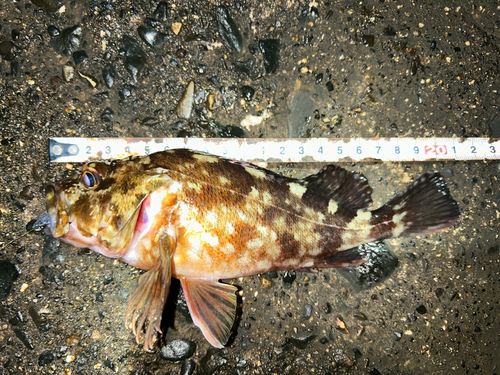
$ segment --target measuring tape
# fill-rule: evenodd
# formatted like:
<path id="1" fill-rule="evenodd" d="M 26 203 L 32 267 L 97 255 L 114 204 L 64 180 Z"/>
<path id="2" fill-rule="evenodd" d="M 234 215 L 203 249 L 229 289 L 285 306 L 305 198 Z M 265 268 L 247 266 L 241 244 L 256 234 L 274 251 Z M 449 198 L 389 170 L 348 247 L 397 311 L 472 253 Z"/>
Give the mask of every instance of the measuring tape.
<path id="1" fill-rule="evenodd" d="M 326 138 L 285 139 L 269 138 L 265 139 L 253 138 L 51 138 L 49 142 L 50 162 L 86 162 L 98 159 L 118 159 L 133 155 L 146 155 L 154 152 L 178 148 L 186 148 L 221 156 L 255 163 L 306 162 L 336 162 L 383 161 L 390 162 L 413 161 L 458 160 L 489 160 L 500 159 L 500 139 L 478 138 L 361 138 L 348 139 Z"/>

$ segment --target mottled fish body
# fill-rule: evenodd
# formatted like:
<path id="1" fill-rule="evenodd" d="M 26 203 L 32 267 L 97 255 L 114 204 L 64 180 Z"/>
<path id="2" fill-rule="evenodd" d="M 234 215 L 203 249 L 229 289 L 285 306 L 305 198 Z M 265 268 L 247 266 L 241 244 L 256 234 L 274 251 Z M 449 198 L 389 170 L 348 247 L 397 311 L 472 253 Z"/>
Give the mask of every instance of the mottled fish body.
<path id="1" fill-rule="evenodd" d="M 359 264 L 365 261 L 356 249 L 361 244 L 392 237 L 416 236 L 434 233 L 454 225 L 459 219 L 458 205 L 450 196 L 443 178 L 437 173 L 427 173 L 418 178 L 408 189 L 377 210 L 370 211 L 371 189 L 363 176 L 329 164 L 316 174 L 299 180 L 288 178 L 253 165 L 183 149 L 165 151 L 141 157 L 89 163 L 81 173 L 46 189 L 47 209 L 50 223 L 46 230 L 55 237 L 77 247 L 87 247 L 106 256 L 116 258 L 147 271 L 140 279 L 139 286 L 129 302 L 127 317 L 132 314 L 132 327 L 138 341 L 140 328 L 146 327 L 145 348 L 151 348 L 155 331 L 160 331 L 160 320 L 172 277 L 180 279 L 193 320 L 213 346 L 222 347 L 228 339 L 235 317 L 236 304 L 235 287 L 217 281 L 275 270 L 306 269 L 321 267 L 340 267 Z"/>

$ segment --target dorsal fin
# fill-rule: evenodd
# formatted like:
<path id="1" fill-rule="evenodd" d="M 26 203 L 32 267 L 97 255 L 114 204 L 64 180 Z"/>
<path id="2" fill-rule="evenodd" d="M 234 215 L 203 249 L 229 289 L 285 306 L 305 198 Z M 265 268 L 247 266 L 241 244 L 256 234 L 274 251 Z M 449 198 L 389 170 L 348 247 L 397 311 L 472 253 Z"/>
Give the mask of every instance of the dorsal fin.
<path id="1" fill-rule="evenodd" d="M 332 200 L 347 209 L 355 211 L 360 209 L 365 210 L 371 205 L 372 201 L 371 196 L 372 190 L 364 176 L 360 173 L 354 172 L 350 172 L 340 167 L 333 165 L 327 165 L 317 173 L 302 179 L 302 184 L 315 193 Z"/>

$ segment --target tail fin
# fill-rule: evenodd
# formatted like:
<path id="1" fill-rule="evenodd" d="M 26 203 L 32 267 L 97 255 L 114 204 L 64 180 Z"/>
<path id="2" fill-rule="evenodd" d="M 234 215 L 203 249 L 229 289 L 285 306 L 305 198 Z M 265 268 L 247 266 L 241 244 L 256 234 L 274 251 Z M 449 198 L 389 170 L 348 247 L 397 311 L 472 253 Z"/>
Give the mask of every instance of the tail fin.
<path id="1" fill-rule="evenodd" d="M 380 230 L 384 233 L 383 237 L 405 237 L 420 236 L 434 233 L 443 230 L 452 226 L 458 222 L 460 217 L 460 213 L 457 202 L 451 197 L 444 178 L 438 172 L 434 173 L 425 173 L 416 180 L 402 193 L 391 200 L 379 209 L 372 212 L 372 218 L 378 223 L 382 224 Z M 388 228 L 387 223 L 391 223 Z M 387 233 L 389 228 L 391 233 Z"/>

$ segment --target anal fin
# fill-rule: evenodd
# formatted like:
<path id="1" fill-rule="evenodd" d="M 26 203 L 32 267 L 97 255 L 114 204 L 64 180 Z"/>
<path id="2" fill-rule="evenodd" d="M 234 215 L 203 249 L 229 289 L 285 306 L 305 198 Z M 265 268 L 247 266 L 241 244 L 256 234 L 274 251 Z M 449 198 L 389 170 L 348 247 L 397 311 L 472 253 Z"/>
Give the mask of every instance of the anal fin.
<path id="1" fill-rule="evenodd" d="M 181 279 L 181 283 L 189 310 L 194 323 L 201 329 L 206 339 L 215 347 L 222 348 L 229 338 L 235 320 L 237 303 L 236 294 L 237 288 L 234 286 L 217 282 L 192 279 Z"/>
<path id="2" fill-rule="evenodd" d="M 333 254 L 314 262 L 312 267 L 321 268 L 335 268 L 353 266 L 358 266 L 366 261 L 364 254 L 360 253 L 359 248 L 357 247 L 346 250 L 337 252 Z"/>
<path id="3" fill-rule="evenodd" d="M 145 326 L 145 332 L 144 347 L 147 351 L 152 348 L 154 335 L 158 332 L 161 333 L 160 325 L 163 310 L 169 293 L 171 281 L 171 264 L 170 257 L 172 246 L 172 242 L 170 237 L 160 239 L 159 244 L 160 259 L 154 268 L 148 271 L 140 277 L 138 286 L 129 301 L 125 317 L 125 325 L 127 326 L 129 316 L 131 316 L 131 323 L 133 332 L 136 338 L 137 343 L 139 343 L 140 332 L 143 326 Z"/>

